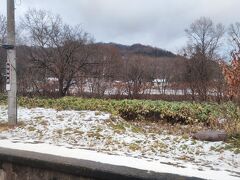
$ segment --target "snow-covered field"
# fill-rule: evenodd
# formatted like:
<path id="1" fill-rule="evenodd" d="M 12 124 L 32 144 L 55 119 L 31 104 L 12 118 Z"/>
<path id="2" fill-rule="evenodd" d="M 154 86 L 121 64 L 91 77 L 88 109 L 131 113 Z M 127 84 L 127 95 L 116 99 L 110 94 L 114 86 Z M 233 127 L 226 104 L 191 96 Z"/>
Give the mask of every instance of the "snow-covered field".
<path id="1" fill-rule="evenodd" d="M 201 177 L 209 179 L 240 179 L 240 155 L 225 149 L 226 144 L 222 142 L 202 142 L 178 136 L 168 135 L 164 130 L 161 134 L 153 133 L 147 133 L 118 117 L 113 116 L 107 113 L 91 111 L 57 111 L 53 109 L 32 108 L 34 109 L 19 108 L 18 113 L 19 127 L 9 129 L 6 125 L 7 119 L 7 108 L 0 105 L 0 147 L 18 148 L 40 152 L 54 153 L 58 155 L 66 156 L 66 151 L 71 154 L 75 154 L 77 158 L 90 160 L 94 156 L 94 160 L 102 162 L 122 165 L 161 172 L 173 172 L 178 174 Z M 56 150 L 54 151 L 48 151 L 46 147 Z"/>

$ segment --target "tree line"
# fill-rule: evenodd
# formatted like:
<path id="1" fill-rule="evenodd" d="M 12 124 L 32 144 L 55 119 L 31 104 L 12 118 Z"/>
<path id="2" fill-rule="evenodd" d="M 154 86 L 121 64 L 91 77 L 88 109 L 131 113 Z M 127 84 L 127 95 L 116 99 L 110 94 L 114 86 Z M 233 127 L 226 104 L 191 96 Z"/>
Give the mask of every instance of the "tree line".
<path id="1" fill-rule="evenodd" d="M 229 99 L 239 101 L 239 94 L 240 90 L 239 79 L 239 65 L 240 23 L 236 23 L 231 25 L 227 28 L 220 24 L 215 24 L 210 18 L 202 17 L 195 21 L 185 30 L 188 41 L 185 47 L 180 51 L 179 55 L 158 57 L 150 56 L 146 53 L 138 53 L 124 54 L 120 53 L 118 48 L 109 44 L 99 43 L 95 43 L 93 37 L 82 29 L 80 25 L 72 26 L 65 24 L 59 15 L 55 15 L 48 11 L 31 9 L 22 17 L 17 29 L 17 64 L 18 86 L 18 93 L 22 95 L 35 96 L 35 95 L 61 97 L 68 95 L 73 95 L 95 97 L 136 98 L 143 98 L 177 100 L 192 100 L 205 101 L 212 100 L 220 102 Z M 2 48 L 0 51 L 0 91 L 4 93 L 5 85 L 5 72 L 6 52 Z M 6 43 L 6 18 L 0 15 L 0 39 L 1 43 Z M 228 47 L 232 50 L 225 57 L 221 54 L 221 47 Z M 230 63 L 226 63 L 231 54 L 232 60 Z"/>

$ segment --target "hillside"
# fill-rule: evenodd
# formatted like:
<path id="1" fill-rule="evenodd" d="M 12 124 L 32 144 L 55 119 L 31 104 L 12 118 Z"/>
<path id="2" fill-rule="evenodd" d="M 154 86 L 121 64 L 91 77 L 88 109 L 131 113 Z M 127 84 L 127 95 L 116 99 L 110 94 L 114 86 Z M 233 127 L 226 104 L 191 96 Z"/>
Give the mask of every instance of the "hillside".
<path id="1" fill-rule="evenodd" d="M 119 51 L 122 55 L 131 54 L 144 55 L 154 57 L 174 57 L 177 56 L 173 53 L 169 51 L 165 50 L 159 48 L 146 45 L 139 44 L 135 44 L 131 45 L 131 46 L 114 43 L 97 43 L 100 45 L 105 45 L 112 46 L 118 49 Z"/>

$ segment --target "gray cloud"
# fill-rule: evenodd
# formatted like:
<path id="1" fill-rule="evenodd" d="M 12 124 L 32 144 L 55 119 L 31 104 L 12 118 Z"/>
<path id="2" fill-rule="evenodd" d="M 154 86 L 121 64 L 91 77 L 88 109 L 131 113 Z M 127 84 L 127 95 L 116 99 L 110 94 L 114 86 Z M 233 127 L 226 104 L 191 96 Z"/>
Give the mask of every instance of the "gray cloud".
<path id="1" fill-rule="evenodd" d="M 169 50 L 176 51 L 182 47 L 186 41 L 184 30 L 196 19 L 202 16 L 208 16 L 216 22 L 220 22 L 226 25 L 240 20 L 240 14 L 238 11 L 240 4 L 240 0 L 70 0 L 66 1 L 62 0 L 16 0 L 16 12 L 17 16 L 23 15 L 26 10 L 30 8 L 45 9 L 61 15 L 65 22 L 73 25 L 76 24 L 81 24 L 85 30 L 93 35 L 97 41 L 111 42 L 115 42 L 127 44 L 138 43 L 142 43 L 160 47 Z M 6 0 L 4 0 L 0 8 L 0 12 L 5 13 Z"/>

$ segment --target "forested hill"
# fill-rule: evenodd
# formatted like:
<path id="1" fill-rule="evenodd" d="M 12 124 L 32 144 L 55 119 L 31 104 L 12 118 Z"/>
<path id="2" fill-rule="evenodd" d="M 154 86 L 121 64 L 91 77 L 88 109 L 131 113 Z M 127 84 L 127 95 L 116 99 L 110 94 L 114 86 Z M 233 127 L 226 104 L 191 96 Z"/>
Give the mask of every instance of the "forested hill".
<path id="1" fill-rule="evenodd" d="M 143 55 L 154 57 L 173 57 L 177 56 L 173 53 L 169 51 L 154 47 L 140 44 L 135 44 L 131 45 L 131 46 L 114 43 L 98 43 L 99 45 L 103 44 L 102 45 L 114 46 L 113 47 L 117 48 L 122 55 L 130 54 L 134 54 Z"/>

